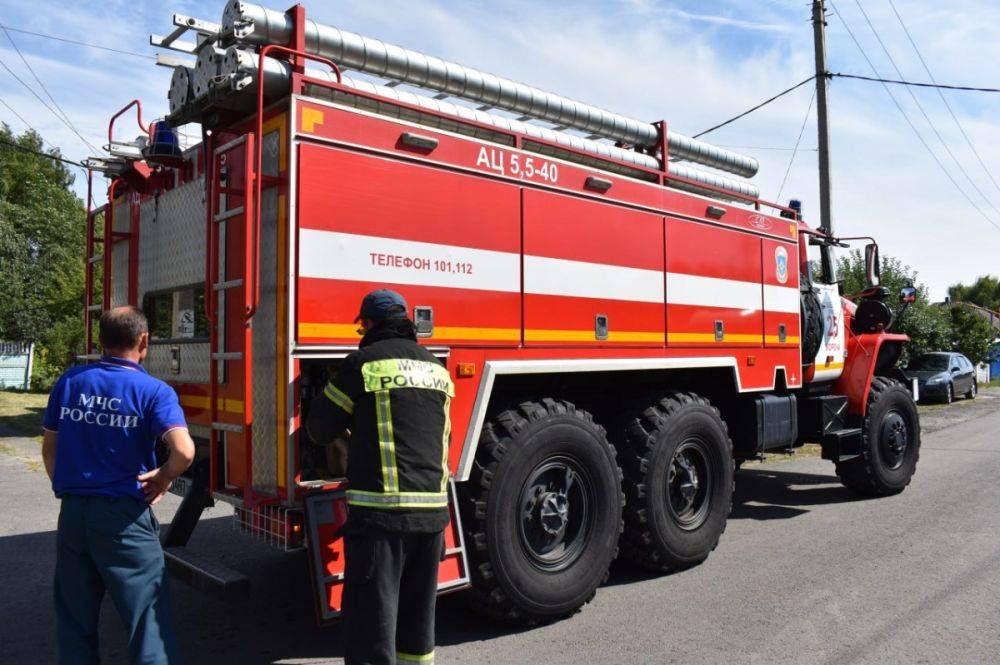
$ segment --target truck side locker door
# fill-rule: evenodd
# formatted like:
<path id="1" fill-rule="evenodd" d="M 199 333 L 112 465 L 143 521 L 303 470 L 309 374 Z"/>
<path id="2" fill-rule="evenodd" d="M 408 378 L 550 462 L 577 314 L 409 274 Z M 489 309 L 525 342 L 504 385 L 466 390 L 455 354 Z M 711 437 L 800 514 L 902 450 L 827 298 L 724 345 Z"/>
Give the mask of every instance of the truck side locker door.
<path id="1" fill-rule="evenodd" d="M 763 237 L 762 244 L 764 330 L 764 342 L 766 347 L 783 348 L 795 348 L 799 346 L 800 338 L 800 309 L 798 247 L 795 243 L 785 242 Z"/>
<path id="2" fill-rule="evenodd" d="M 524 339 L 527 346 L 609 346 L 663 347 L 665 343 L 663 227 L 661 216 L 609 204 L 526 188 L 523 192 L 524 256 Z"/>
<path id="3" fill-rule="evenodd" d="M 431 344 L 515 347 L 521 342 L 521 252 L 520 197 L 518 186 L 481 177 L 304 142 L 297 145 L 298 172 L 297 211 L 299 276 L 297 287 L 298 339 L 299 344 L 358 344 L 355 319 L 359 302 L 367 292 L 393 284 L 413 307 L 430 307 L 432 328 L 425 340 Z"/>
<path id="4" fill-rule="evenodd" d="M 326 486 L 311 490 L 304 496 L 306 538 L 310 576 L 313 586 L 317 623 L 322 626 L 336 621 L 341 616 L 345 568 L 344 529 L 348 516 L 345 482 L 333 482 Z M 438 575 L 438 593 L 458 590 L 469 586 L 470 577 L 455 485 L 452 481 L 449 485 L 449 505 L 452 520 L 445 529 L 444 544 Z"/>
<path id="5" fill-rule="evenodd" d="M 761 253 L 761 238 L 749 233 L 668 217 L 666 223 L 666 292 L 668 331 L 667 344 L 674 347 L 762 347 L 764 331 Z"/>

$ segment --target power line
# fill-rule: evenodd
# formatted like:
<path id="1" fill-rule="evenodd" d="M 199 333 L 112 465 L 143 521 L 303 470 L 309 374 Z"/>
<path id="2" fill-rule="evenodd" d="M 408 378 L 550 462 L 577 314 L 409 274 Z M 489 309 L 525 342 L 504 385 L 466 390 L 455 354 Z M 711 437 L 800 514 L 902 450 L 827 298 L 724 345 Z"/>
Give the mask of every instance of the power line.
<path id="1" fill-rule="evenodd" d="M 936 83 L 916 82 L 904 80 L 872 77 L 852 74 L 833 72 L 827 74 L 832 77 L 853 79 L 906 86 L 962 91 L 984 92 L 991 93 L 1000 93 L 1000 88 L 977 87 L 940 84 Z"/>
<path id="2" fill-rule="evenodd" d="M 33 126 L 19 113 L 8 103 L 0 97 L 0 103 L 4 106 L 36 135 L 37 135 L 43 144 L 47 144 L 57 150 L 58 148 L 44 138 L 38 130 Z"/>
<path id="3" fill-rule="evenodd" d="M 811 112 L 816 95 L 814 90 L 809 102 L 803 121 L 784 175 L 777 195 L 774 200 L 780 202 L 782 193 L 788 178 L 798 151 L 799 146 Z"/>
<path id="4" fill-rule="evenodd" d="M 966 200 L 986 221 L 999 230 L 1000 226 L 988 216 L 982 210 L 968 195 L 961 187 L 940 160 L 936 154 L 920 133 L 896 98 L 892 93 L 887 84 L 883 82 L 882 86 L 899 112 L 918 140 L 928 152 L 934 161 L 942 171 L 946 177 Z M 832 0 L 828 0 L 846 31 L 876 77 L 881 78 L 880 74 L 849 26 L 841 13 Z"/>
<path id="5" fill-rule="evenodd" d="M 951 90 L 952 86 L 937 86 L 937 82 L 934 77 L 895 5 L 894 0 L 888 0 L 891 7 L 916 54 L 928 76 L 935 85 L 939 96 L 944 104 L 968 146 L 980 165 L 995 187 L 1000 192 L 1000 186 L 987 166 L 967 134 L 944 94 L 942 88 Z"/>
<path id="6" fill-rule="evenodd" d="M 0 143 L 16 149 L 26 153 L 29 153 L 41 157 L 55 160 L 87 170 L 87 168 L 84 164 L 58 156 L 34 150 L 20 145 L 2 138 L 0 138 Z"/>
<path id="7" fill-rule="evenodd" d="M 714 131 L 731 123 L 759 109 L 815 79 L 815 76 L 811 76 L 749 109 L 727 120 L 694 135 L 693 138 L 697 138 Z"/>
<path id="8" fill-rule="evenodd" d="M 83 137 L 75 127 L 69 117 L 56 101 L 52 95 L 31 66 L 5 27 L 0 24 L 0 29 L 2 29 L 21 60 L 45 94 L 62 116 L 73 132 L 79 138 L 95 153 L 99 150 Z"/>
<path id="9" fill-rule="evenodd" d="M 0 58 L 0 65 L 9 73 L 39 101 L 44 106 L 75 134 L 79 135 L 73 127 L 61 116 L 57 113 L 22 79 Z M 88 147 L 88 149 L 94 149 L 83 137 L 79 137 Z"/>
<path id="10" fill-rule="evenodd" d="M 906 87 L 907 91 L 913 100 L 921 114 L 944 149 L 968 182 L 990 208 L 1000 215 L 1000 210 L 994 205 L 973 180 L 951 149 L 931 119 L 911 87 Z M 903 80 L 904 76 L 872 22 L 868 14 L 864 9 L 859 0 L 854 0 L 866 22 L 898 76 Z"/>
<path id="11" fill-rule="evenodd" d="M 797 150 L 806 151 L 811 151 L 815 152 L 819 148 L 798 148 L 789 146 L 783 147 L 761 146 L 752 146 L 732 145 L 714 144 L 719 147 L 731 149 L 746 150 L 759 150 L 782 151 L 793 151 Z"/>
<path id="12" fill-rule="evenodd" d="M 40 37 L 62 42 L 116 53 L 147 59 L 155 60 L 155 56 L 131 51 L 113 48 L 86 42 L 75 40 L 53 35 L 25 30 L 0 24 L 0 26 L 14 32 Z"/>
<path id="13" fill-rule="evenodd" d="M 22 116 L 12 107 L 4 100 L 0 97 L 0 104 L 2 104 L 15 116 L 34 133 L 41 137 L 41 134 Z"/>

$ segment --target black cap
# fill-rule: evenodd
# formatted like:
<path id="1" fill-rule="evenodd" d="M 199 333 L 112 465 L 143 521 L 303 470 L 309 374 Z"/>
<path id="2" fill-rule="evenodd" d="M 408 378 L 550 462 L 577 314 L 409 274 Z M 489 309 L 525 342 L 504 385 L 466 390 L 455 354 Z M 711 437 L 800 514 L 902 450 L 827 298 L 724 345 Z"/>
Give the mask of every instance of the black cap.
<path id="1" fill-rule="evenodd" d="M 386 289 L 380 289 L 369 293 L 363 299 L 359 313 L 355 320 L 355 324 L 362 319 L 369 319 L 376 322 L 389 319 L 407 318 L 408 306 L 404 298 L 397 292 Z"/>

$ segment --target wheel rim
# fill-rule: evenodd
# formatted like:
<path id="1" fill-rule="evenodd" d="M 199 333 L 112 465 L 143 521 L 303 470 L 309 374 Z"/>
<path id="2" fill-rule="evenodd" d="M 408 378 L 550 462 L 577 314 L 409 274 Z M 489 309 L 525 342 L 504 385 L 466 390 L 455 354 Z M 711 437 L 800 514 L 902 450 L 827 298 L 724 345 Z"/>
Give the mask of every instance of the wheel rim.
<path id="1" fill-rule="evenodd" d="M 951 384 L 949 384 L 947 388 L 947 402 L 950 402 L 949 403 L 953 401 L 953 388 Z"/>
<path id="2" fill-rule="evenodd" d="M 903 465 L 907 449 L 909 445 L 909 428 L 903 416 L 898 411 L 890 411 L 883 420 L 880 435 L 880 451 L 883 461 L 890 470 L 898 469 Z"/>
<path id="3" fill-rule="evenodd" d="M 971 393 L 973 396 L 977 395 L 978 389 L 977 383 L 973 381 Z"/>
<path id="4" fill-rule="evenodd" d="M 704 523 L 708 515 L 712 487 L 711 468 L 707 446 L 700 438 L 693 437 L 682 442 L 677 448 L 669 464 L 666 481 L 669 512 L 671 517 L 678 526 L 686 530 L 695 530 Z"/>
<path id="5" fill-rule="evenodd" d="M 554 572 L 565 569 L 575 561 L 585 549 L 591 533 L 595 511 L 595 493 L 589 476 L 579 463 L 567 456 L 546 459 L 535 467 L 522 489 L 520 499 L 519 535 L 522 547 L 536 567 L 542 570 Z"/>

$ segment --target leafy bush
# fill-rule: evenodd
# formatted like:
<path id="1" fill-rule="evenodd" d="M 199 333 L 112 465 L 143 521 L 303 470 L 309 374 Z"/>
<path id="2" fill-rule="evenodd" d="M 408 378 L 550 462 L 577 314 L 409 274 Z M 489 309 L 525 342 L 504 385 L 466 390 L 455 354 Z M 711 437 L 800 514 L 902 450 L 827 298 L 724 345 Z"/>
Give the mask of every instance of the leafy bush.
<path id="1" fill-rule="evenodd" d="M 82 203 L 72 192 L 73 174 L 59 161 L 35 155 L 6 144 L 13 143 L 28 150 L 45 152 L 40 137 L 32 131 L 15 136 L 6 125 L 0 125 L 0 222 L 0 272 L 4 277 L 4 287 L 0 292 L 0 339 L 35 342 L 36 354 L 32 379 L 34 389 L 47 389 L 69 363 L 73 355 L 82 351 L 83 253 L 85 213 Z"/>
<path id="2" fill-rule="evenodd" d="M 912 357 L 930 351 L 957 351 L 963 353 L 974 363 L 985 362 L 989 357 L 990 343 L 996 336 L 987 321 L 960 307 L 943 307 L 930 302 L 926 286 L 918 282 L 918 272 L 897 258 L 885 256 L 881 261 L 881 284 L 890 290 L 890 304 L 895 311 L 899 312 L 898 295 L 903 287 L 913 285 L 917 290 L 917 299 L 894 324 L 893 331 L 907 334 L 912 339 L 906 346 L 906 357 Z M 861 251 L 855 250 L 837 259 L 838 278 L 842 284 L 843 292 L 848 295 L 857 294 L 867 286 L 865 263 Z"/>

